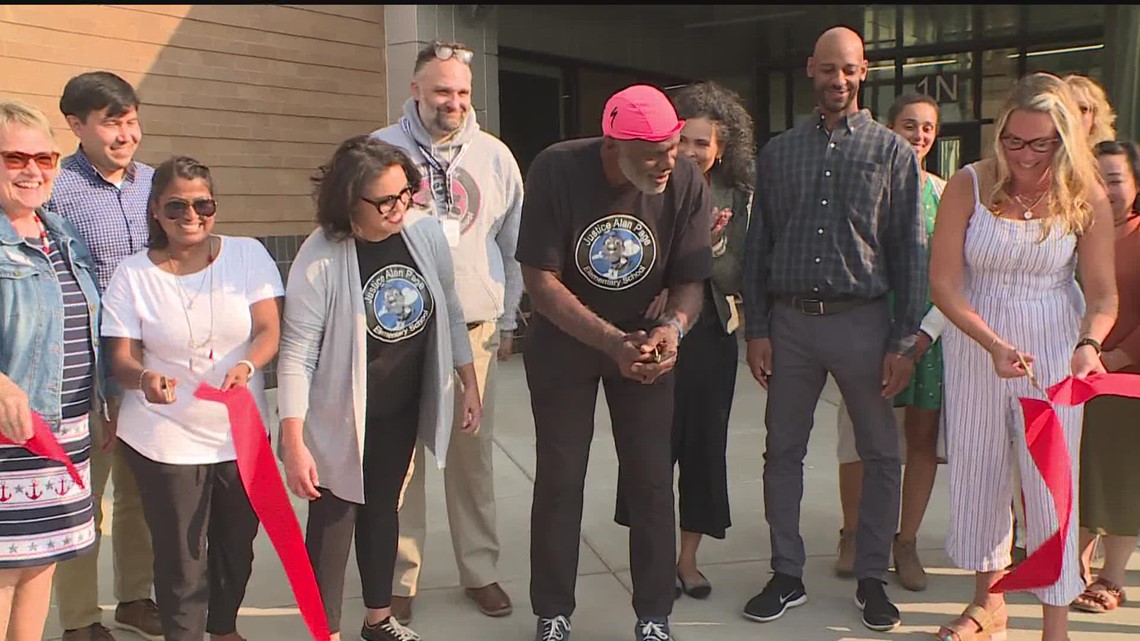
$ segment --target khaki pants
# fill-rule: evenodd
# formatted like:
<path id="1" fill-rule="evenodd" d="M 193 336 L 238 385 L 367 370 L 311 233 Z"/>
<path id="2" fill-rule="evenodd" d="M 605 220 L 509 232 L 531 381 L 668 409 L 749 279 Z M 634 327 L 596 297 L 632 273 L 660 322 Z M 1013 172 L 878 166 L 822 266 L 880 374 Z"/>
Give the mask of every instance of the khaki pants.
<path id="1" fill-rule="evenodd" d="M 95 525 L 97 537 L 92 551 L 59 564 L 55 572 L 54 587 L 61 625 L 65 631 L 83 628 L 102 621 L 98 588 L 98 560 L 102 534 L 102 500 L 109 476 L 114 478 L 112 536 L 114 587 L 114 597 L 119 604 L 152 597 L 153 559 L 150 533 L 145 520 L 139 491 L 134 477 L 117 447 L 110 452 L 103 450 L 103 421 L 97 412 L 92 412 L 90 421 L 92 442 L 90 467 Z"/>
<path id="2" fill-rule="evenodd" d="M 477 378 L 483 400 L 483 416 L 479 432 L 473 436 L 458 431 L 462 420 L 460 400 L 457 393 L 457 410 L 444 473 L 446 503 L 452 543 L 462 585 L 471 588 L 483 587 L 497 581 L 496 568 L 500 550 L 497 532 L 492 463 L 493 445 L 494 390 L 499 339 L 496 322 L 484 322 L 469 330 Z M 399 541 L 393 583 L 393 596 L 410 597 L 416 594 L 423 556 L 426 533 L 426 519 L 423 442 L 417 442 L 412 463 L 409 467 L 399 513 Z"/>

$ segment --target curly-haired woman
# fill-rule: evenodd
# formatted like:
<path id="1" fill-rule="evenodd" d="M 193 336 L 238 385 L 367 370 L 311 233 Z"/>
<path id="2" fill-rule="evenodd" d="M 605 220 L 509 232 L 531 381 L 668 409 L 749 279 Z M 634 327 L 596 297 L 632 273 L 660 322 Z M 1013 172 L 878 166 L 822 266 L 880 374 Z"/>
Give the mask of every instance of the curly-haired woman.
<path id="1" fill-rule="evenodd" d="M 1117 116 L 1108 100 L 1107 95 L 1103 88 L 1093 80 L 1085 76 L 1073 74 L 1064 78 L 1065 82 L 1072 91 L 1079 107 L 1082 121 L 1087 130 L 1090 146 L 1094 147 L 1098 144 L 1105 141 L 1112 141 L 1116 139 L 1115 123 Z"/>
<path id="2" fill-rule="evenodd" d="M 744 242 L 750 209 L 755 170 L 755 152 L 752 120 L 737 94 L 715 83 L 703 82 L 687 86 L 673 97 L 679 116 L 686 121 L 681 133 L 680 153 L 696 163 L 711 188 L 714 206 L 712 217 L 713 275 L 705 284 L 705 302 L 700 315 L 679 350 L 674 394 L 675 404 L 672 432 L 673 458 L 680 466 L 679 495 L 681 547 L 677 563 L 678 597 L 682 591 L 697 599 L 707 598 L 712 587 L 697 567 L 696 554 L 703 535 L 723 539 L 730 524 L 726 464 L 727 433 L 737 371 L 738 347 L 735 331 L 739 323 L 734 297 L 740 292 Z M 662 314 L 668 291 L 663 291 L 648 308 L 645 316 L 653 318 Z M 628 526 L 628 514 L 619 484 L 616 521 Z"/>

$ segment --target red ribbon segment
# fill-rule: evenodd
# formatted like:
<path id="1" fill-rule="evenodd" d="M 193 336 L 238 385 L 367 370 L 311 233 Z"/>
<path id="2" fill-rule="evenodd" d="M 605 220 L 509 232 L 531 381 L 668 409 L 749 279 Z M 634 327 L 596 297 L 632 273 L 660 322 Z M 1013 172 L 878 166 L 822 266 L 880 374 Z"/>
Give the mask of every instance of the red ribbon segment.
<path id="1" fill-rule="evenodd" d="M 1070 527 L 1074 489 L 1072 481 L 1072 459 L 1067 447 L 1063 428 L 1052 405 L 1076 406 L 1102 395 L 1140 398 L 1140 375 L 1132 374 L 1111 373 L 1092 375 L 1084 379 L 1069 377 L 1047 390 L 1050 401 L 1026 398 L 1019 399 L 1025 415 L 1025 425 L 1028 450 L 1052 497 L 1059 524 L 1058 531 L 1035 550 L 1021 563 L 990 589 L 993 593 L 1041 588 L 1053 585 L 1060 579 L 1065 551 L 1064 542 Z"/>
<path id="2" fill-rule="evenodd" d="M 249 390 L 243 387 L 236 387 L 224 392 L 202 383 L 195 393 L 196 398 L 224 404 L 228 411 L 241 480 L 254 510 L 264 527 L 282 563 L 303 618 L 313 639 L 317 641 L 328 641 L 330 634 L 322 600 L 298 521 L 291 506 L 255 401 Z"/>
<path id="3" fill-rule="evenodd" d="M 74 482 L 81 488 L 86 487 L 83 479 L 44 419 L 37 412 L 32 412 L 33 436 L 24 443 L 16 443 L 0 433 L 0 444 L 22 446 L 34 455 L 61 463 L 65 466 L 68 473 Z"/>

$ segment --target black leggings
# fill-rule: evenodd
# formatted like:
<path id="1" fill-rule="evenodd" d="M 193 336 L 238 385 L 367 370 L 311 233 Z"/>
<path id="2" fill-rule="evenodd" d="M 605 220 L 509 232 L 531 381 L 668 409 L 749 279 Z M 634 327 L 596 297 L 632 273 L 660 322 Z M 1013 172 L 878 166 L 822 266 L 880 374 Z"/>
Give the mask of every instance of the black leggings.
<path id="1" fill-rule="evenodd" d="M 418 423 L 418 402 L 412 402 L 410 410 L 395 415 L 367 420 L 363 461 L 365 504 L 361 505 L 338 498 L 326 489 L 320 487 L 321 497 L 310 503 L 306 535 L 306 545 L 320 590 L 331 632 L 339 632 L 346 566 L 355 529 L 361 536 L 356 536 L 356 557 L 363 590 L 363 602 L 368 609 L 390 607 L 394 567 L 399 535 L 398 500 L 416 443 Z"/>

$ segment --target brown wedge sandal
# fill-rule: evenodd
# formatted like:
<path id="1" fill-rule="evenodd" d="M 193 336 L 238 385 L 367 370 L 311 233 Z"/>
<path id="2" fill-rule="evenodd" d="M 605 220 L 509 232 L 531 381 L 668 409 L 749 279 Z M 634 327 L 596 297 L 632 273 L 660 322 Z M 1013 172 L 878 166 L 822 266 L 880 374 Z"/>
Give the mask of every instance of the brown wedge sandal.
<path id="1" fill-rule="evenodd" d="M 997 611 L 991 612 L 976 604 L 970 604 L 959 617 L 940 628 L 935 637 L 940 641 L 1005 641 L 1007 636 L 1008 617 L 1004 614 L 1005 605 L 1001 606 Z"/>
<path id="2" fill-rule="evenodd" d="M 1114 610 L 1126 602 L 1126 596 L 1123 588 L 1099 577 L 1088 586 L 1083 593 L 1074 600 L 1072 607 L 1081 611 L 1093 613 L 1104 613 Z"/>

